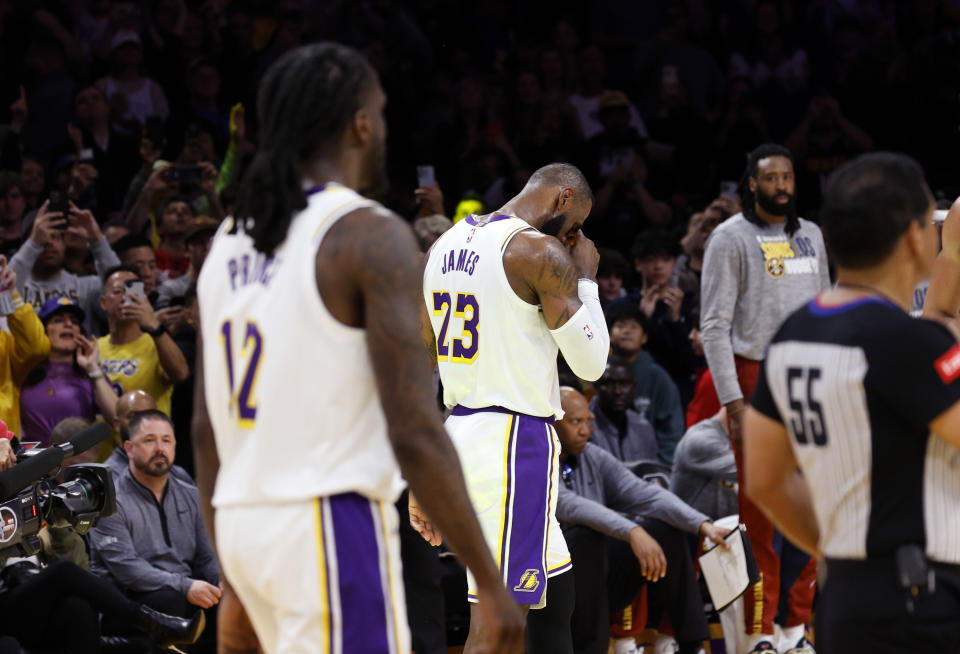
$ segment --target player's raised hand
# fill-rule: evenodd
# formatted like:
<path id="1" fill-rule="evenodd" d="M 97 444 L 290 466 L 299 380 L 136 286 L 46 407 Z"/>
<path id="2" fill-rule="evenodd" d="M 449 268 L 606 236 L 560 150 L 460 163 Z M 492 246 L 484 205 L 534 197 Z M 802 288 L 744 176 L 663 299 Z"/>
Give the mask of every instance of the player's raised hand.
<path id="1" fill-rule="evenodd" d="M 408 507 L 410 524 L 424 539 L 433 546 L 439 546 L 442 542 L 442 536 L 439 531 L 428 518 L 417 502 L 411 491 L 408 496 Z"/>
<path id="2" fill-rule="evenodd" d="M 471 651 L 475 654 L 522 654 L 525 650 L 524 633 L 526 618 L 502 583 L 498 583 L 488 588 L 478 587 L 478 600 L 477 609 L 480 613 L 483 630 L 482 642 Z"/>
<path id="3" fill-rule="evenodd" d="M 578 230 L 572 237 L 572 243 L 569 247 L 572 258 L 580 278 L 596 279 L 600 255 L 596 247 L 592 241 L 584 235 L 582 231 Z"/>

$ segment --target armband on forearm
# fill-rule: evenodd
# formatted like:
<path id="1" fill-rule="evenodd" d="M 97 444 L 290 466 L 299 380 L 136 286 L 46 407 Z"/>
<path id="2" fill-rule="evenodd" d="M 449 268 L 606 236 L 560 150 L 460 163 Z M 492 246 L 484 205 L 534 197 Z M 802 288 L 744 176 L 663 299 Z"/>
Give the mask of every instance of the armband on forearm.
<path id="1" fill-rule="evenodd" d="M 599 300 L 597 283 L 591 280 L 581 279 L 578 283 L 578 295 L 582 303 L 580 309 L 563 325 L 555 330 L 551 330 L 551 334 L 572 371 L 579 377 L 588 381 L 595 381 L 603 374 L 609 352 L 609 336 L 604 315 Z"/>

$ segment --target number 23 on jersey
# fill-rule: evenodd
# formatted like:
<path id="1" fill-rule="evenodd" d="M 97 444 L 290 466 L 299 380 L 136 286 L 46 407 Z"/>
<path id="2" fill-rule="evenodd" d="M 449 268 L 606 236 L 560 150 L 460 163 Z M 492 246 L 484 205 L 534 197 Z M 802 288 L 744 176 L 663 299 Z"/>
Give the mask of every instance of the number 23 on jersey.
<path id="1" fill-rule="evenodd" d="M 432 305 L 433 315 L 441 318 L 441 325 L 436 339 L 437 357 L 438 361 L 472 364 L 476 358 L 479 350 L 479 332 L 480 308 L 475 295 L 468 293 L 458 293 L 454 299 L 449 291 L 433 291 L 432 296 Z M 462 321 L 462 327 L 459 336 L 451 337 L 451 312 L 453 318 Z"/>
<path id="2" fill-rule="evenodd" d="M 224 348 L 230 392 L 230 413 L 237 418 L 240 428 L 249 429 L 253 427 L 257 412 L 256 397 L 256 389 L 260 363 L 263 353 L 263 340 L 255 322 L 246 322 L 241 332 L 240 350 L 235 356 L 233 346 L 233 320 L 226 320 L 221 326 L 220 339 Z M 235 370 L 239 370 L 244 365 L 240 389 L 236 390 L 235 379 Z"/>

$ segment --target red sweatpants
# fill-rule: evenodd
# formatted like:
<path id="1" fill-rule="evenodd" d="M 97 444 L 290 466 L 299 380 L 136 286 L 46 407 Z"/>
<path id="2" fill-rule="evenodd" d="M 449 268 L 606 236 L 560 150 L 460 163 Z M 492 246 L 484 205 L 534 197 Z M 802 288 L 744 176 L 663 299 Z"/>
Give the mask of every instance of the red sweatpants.
<path id="1" fill-rule="evenodd" d="M 816 582 L 816 560 L 804 554 L 783 538 L 757 506 L 746 497 L 743 473 L 742 451 L 734 447 L 740 491 L 739 498 L 740 521 L 746 525 L 748 536 L 762 579 L 744 595 L 746 634 L 773 634 L 773 624 L 779 608 L 785 610 L 786 615 L 780 616 L 784 626 L 789 627 L 809 623 Z M 720 406 L 709 369 L 697 383 L 696 394 L 688 409 L 688 426 L 715 415 Z M 750 401 L 758 380 L 760 362 L 736 356 L 735 361 L 738 379 L 745 401 Z M 788 586 L 781 589 L 781 577 Z"/>

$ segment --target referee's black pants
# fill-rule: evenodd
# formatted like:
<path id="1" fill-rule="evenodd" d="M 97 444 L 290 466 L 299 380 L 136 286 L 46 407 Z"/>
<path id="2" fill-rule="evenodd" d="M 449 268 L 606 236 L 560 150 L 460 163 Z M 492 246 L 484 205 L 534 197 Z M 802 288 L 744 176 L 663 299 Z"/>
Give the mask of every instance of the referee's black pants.
<path id="1" fill-rule="evenodd" d="M 658 520 L 647 519 L 639 523 L 661 546 L 667 560 L 667 575 L 657 583 L 648 584 L 642 577 L 639 564 L 628 543 L 607 537 L 587 527 L 571 527 L 563 532 L 571 553 L 576 591 L 576 600 L 572 621 L 572 634 L 575 654 L 606 654 L 609 645 L 611 613 L 624 609 L 647 583 L 648 617 L 647 624 L 659 625 L 662 615 L 666 613 L 674 629 L 676 639 L 681 645 L 698 644 L 709 637 L 709 631 L 686 537 L 682 532 Z"/>
<path id="2" fill-rule="evenodd" d="M 894 563 L 892 559 L 881 562 L 843 562 L 827 561 L 827 580 L 822 590 L 816 613 L 816 647 L 818 654 L 848 654 L 862 652 L 873 654 L 930 654 L 934 652 L 960 652 L 960 566 L 943 567 L 937 573 L 935 592 L 931 594 L 924 593 L 912 598 L 912 613 L 908 607 L 908 593 L 899 586 Z"/>

